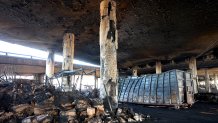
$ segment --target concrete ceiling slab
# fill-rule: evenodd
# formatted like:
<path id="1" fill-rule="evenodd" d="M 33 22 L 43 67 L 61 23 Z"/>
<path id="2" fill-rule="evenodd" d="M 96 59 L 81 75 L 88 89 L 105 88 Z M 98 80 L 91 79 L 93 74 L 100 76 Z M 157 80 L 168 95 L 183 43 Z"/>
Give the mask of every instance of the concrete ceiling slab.
<path id="1" fill-rule="evenodd" d="M 119 36 L 119 40 L 118 59 L 119 67 L 132 67 L 130 66 L 145 64 L 152 61 L 159 60 L 168 60 L 180 58 L 184 58 L 198 55 L 211 45 L 215 41 L 218 39 L 218 1 L 214 0 L 117 0 L 117 13 Z M 54 48 L 58 53 L 62 53 L 62 39 L 65 32 L 74 32 L 76 37 L 75 50 L 75 58 L 99 64 L 99 17 L 99 6 L 100 0 L 18 0 L 0 0 L 0 39 L 5 41 L 12 42 L 45 50 L 48 48 Z"/>

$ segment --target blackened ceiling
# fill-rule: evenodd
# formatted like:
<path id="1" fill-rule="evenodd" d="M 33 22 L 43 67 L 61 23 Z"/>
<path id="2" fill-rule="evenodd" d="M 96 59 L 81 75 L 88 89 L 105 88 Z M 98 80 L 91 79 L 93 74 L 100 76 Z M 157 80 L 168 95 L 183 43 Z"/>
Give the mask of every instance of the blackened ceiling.
<path id="1" fill-rule="evenodd" d="M 209 48 L 213 48 L 212 44 L 218 40 L 218 0 L 117 0 L 117 14 L 119 37 L 118 62 L 120 68 L 123 67 L 131 67 L 137 65 L 143 65 L 158 60 L 169 60 L 184 59 L 193 56 L 197 56 Z M 54 48 L 58 53 L 62 53 L 62 39 L 65 32 L 72 32 L 76 35 L 75 48 L 75 58 L 99 64 L 99 12 L 99 6 L 100 0 L 0 0 L 0 39 L 5 41 L 12 42 L 45 50 L 48 48 Z"/>

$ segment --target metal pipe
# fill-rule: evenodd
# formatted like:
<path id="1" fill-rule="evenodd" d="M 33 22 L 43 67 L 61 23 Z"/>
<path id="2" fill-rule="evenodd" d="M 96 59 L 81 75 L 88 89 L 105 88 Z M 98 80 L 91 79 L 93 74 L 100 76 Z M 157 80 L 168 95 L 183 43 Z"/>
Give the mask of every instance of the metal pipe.
<path id="1" fill-rule="evenodd" d="M 80 82 L 80 86 L 79 91 L 81 92 L 82 81 L 83 77 L 83 71 L 81 77 Z"/>

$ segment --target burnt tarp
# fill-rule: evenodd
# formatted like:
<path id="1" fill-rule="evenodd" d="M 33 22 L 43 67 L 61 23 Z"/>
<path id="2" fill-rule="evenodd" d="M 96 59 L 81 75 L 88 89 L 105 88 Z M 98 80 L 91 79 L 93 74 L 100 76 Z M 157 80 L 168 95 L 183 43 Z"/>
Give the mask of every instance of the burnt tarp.
<path id="1" fill-rule="evenodd" d="M 190 105 L 194 103 L 193 81 L 191 73 L 179 70 L 173 70 L 158 74 L 153 74 L 145 75 L 140 77 L 136 77 L 120 78 L 119 81 L 119 102 L 139 103 L 140 104 L 162 105 L 179 105 L 188 104 Z"/>

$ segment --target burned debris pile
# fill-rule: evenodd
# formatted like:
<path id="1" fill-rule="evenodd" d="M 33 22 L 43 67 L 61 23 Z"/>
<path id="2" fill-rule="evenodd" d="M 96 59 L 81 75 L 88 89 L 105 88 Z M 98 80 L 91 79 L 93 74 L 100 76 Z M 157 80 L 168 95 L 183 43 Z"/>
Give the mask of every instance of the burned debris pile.
<path id="1" fill-rule="evenodd" d="M 23 81 L 18 81 L 9 83 L 5 82 L 0 82 L 0 122 L 7 122 L 12 123 L 16 122 L 29 123 L 67 123 L 65 122 L 74 123 L 85 122 L 89 123 L 93 123 L 100 122 L 98 123 L 106 122 L 104 123 L 111 122 L 139 122 L 144 120 L 146 116 L 140 114 L 134 113 L 132 109 L 128 109 L 127 107 L 122 107 L 118 108 L 115 112 L 107 112 L 104 107 L 102 100 L 89 95 L 80 93 L 79 91 L 67 92 L 62 92 L 56 89 L 52 86 L 48 86 L 25 80 L 21 80 Z"/>

